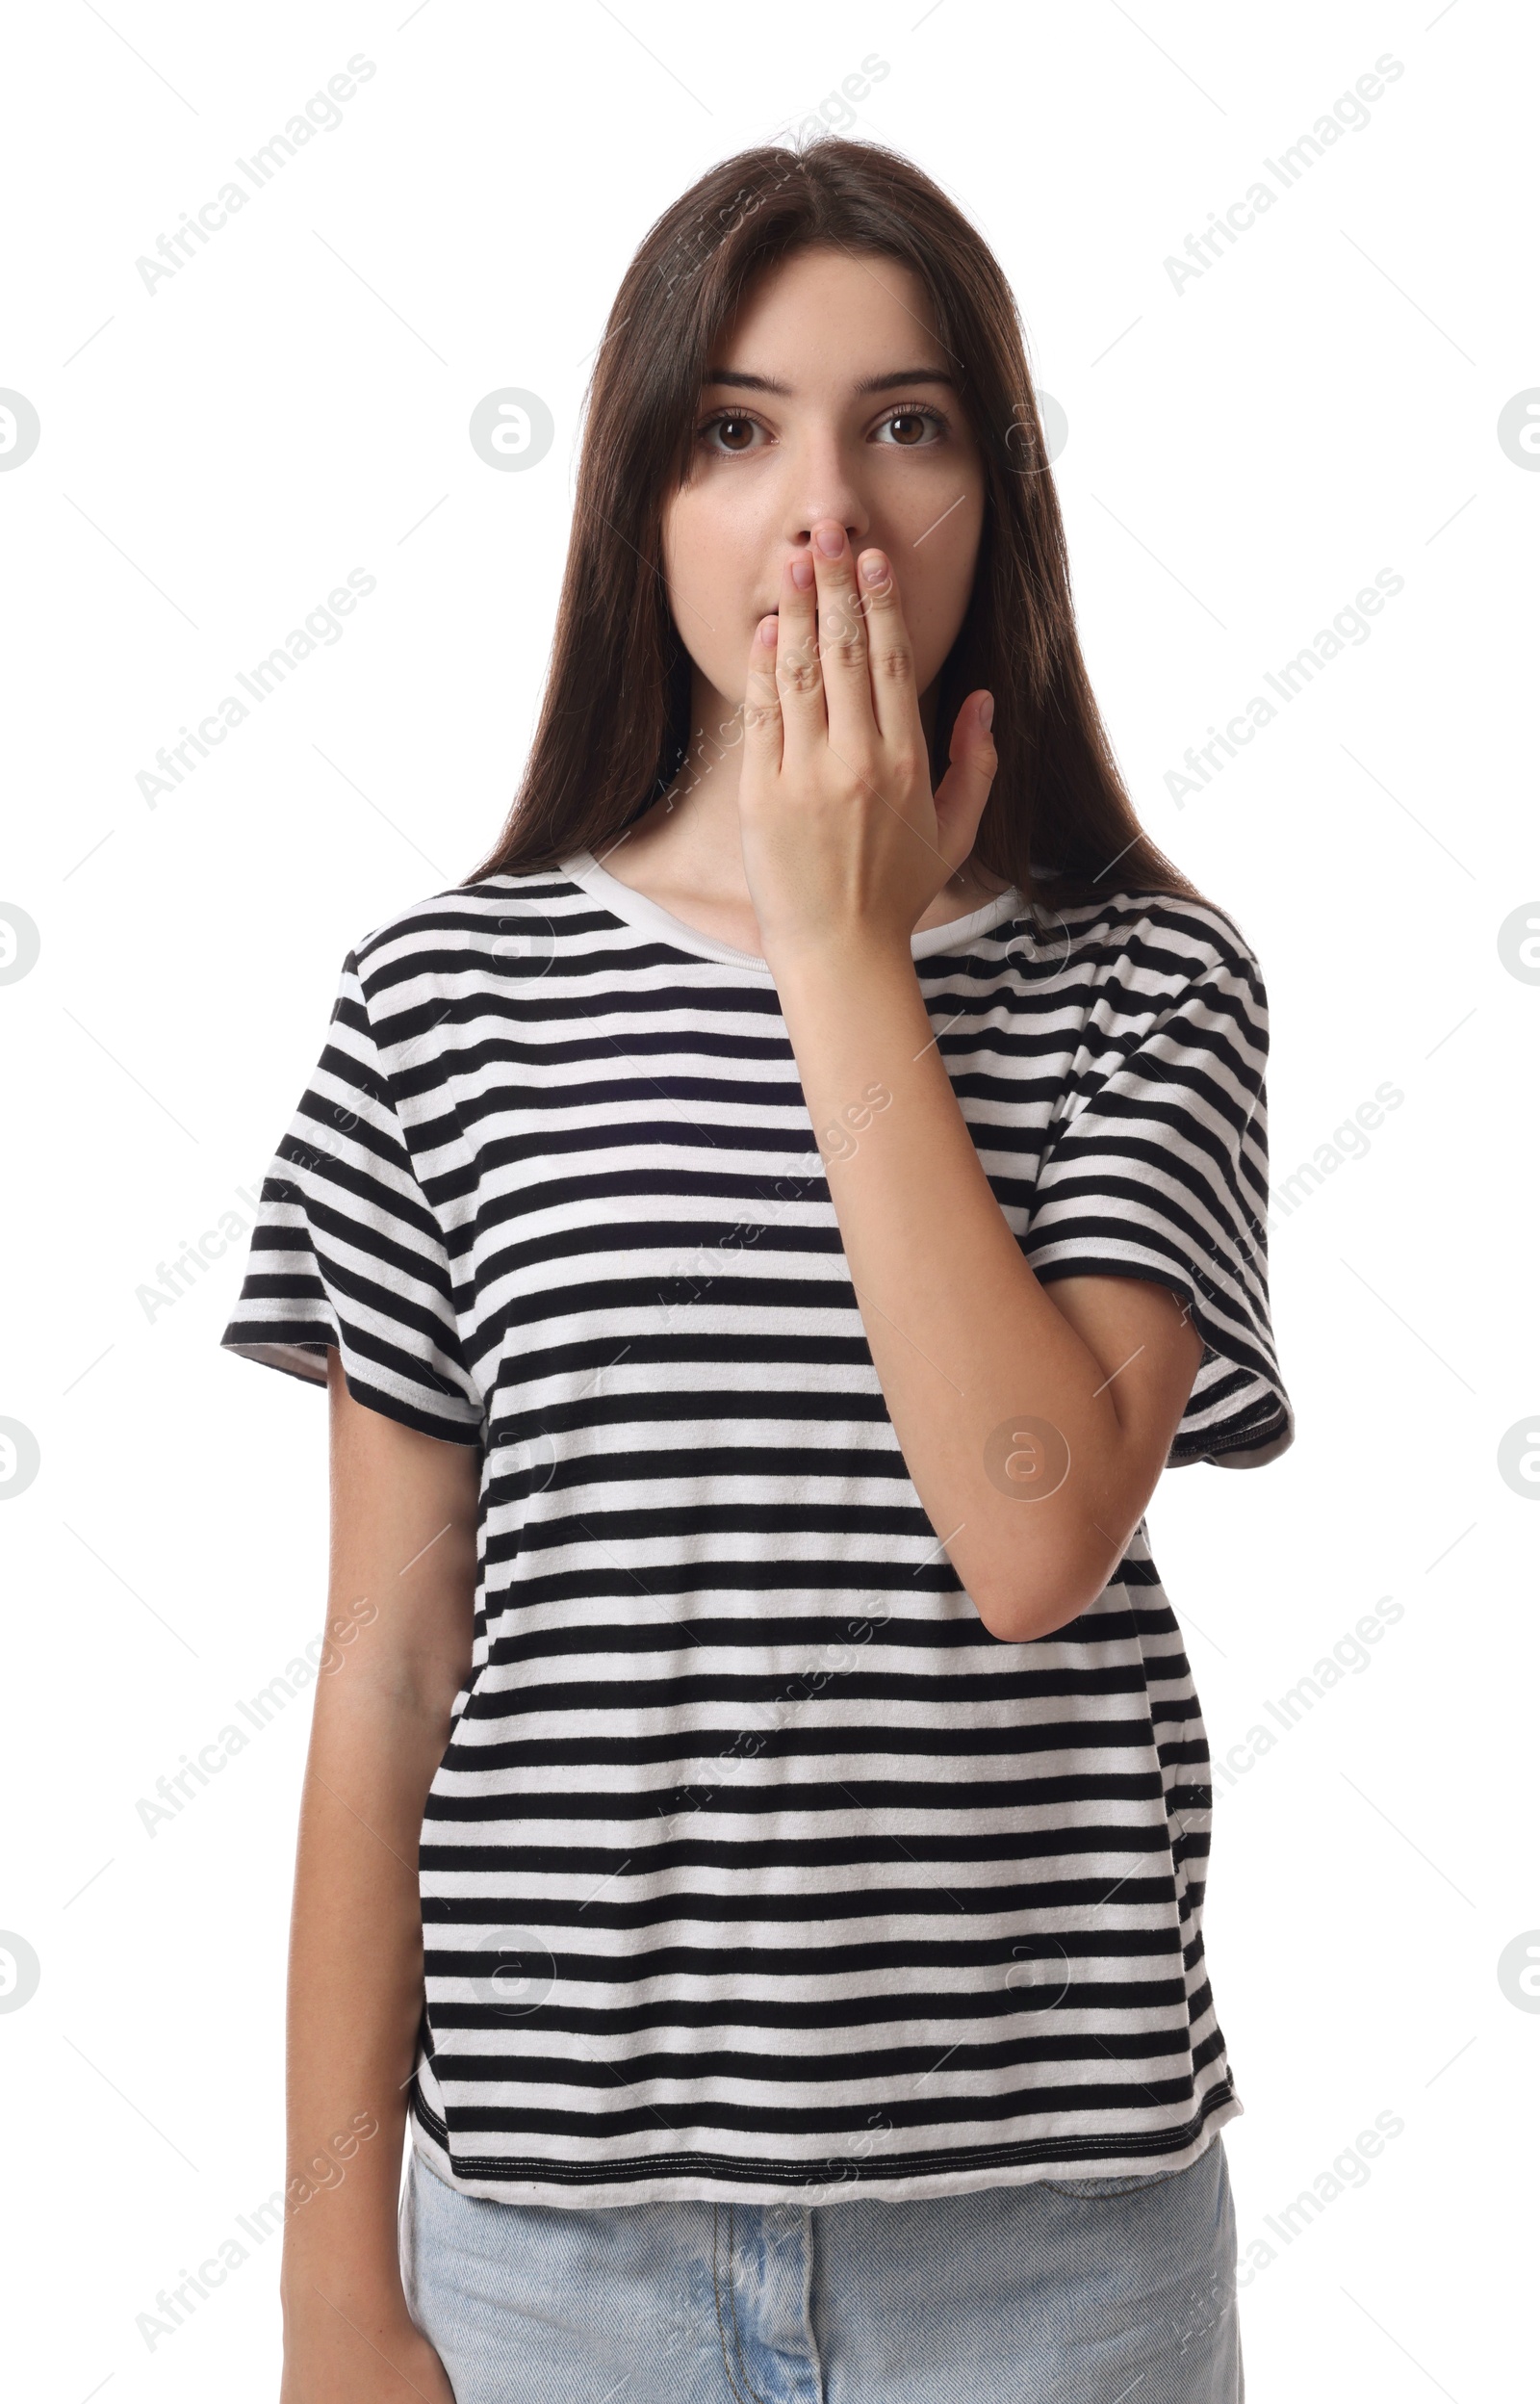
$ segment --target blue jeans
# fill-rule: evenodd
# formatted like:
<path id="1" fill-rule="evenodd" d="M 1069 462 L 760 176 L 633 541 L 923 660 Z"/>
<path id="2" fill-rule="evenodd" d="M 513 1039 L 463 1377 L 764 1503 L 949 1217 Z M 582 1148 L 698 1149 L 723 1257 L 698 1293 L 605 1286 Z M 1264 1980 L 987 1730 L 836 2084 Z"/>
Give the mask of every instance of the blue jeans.
<path id="1" fill-rule="evenodd" d="M 401 2262 L 409 2311 L 444 2361 L 458 2404 L 1241 2404 L 1244 2393 L 1235 2295 L 1235 2219 L 1222 2141 L 1219 2136 L 1184 2170 L 995 2186 L 950 2197 L 904 2202 L 854 2199 L 808 2207 L 692 2201 L 570 2209 L 463 2197 L 412 2157 L 401 2202 Z"/>

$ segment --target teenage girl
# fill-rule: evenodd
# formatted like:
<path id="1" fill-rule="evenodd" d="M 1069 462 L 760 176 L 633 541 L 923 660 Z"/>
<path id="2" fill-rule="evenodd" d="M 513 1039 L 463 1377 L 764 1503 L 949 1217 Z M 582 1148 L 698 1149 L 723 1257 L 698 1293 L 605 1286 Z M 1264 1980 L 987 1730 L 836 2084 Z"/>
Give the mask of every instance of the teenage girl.
<path id="1" fill-rule="evenodd" d="M 1240 2108 L 1205 1969 L 1201 1925 L 1211 1797 L 1204 1726 L 1143 1518 L 1163 1466 L 1259 1466 L 1293 1440 L 1267 1303 L 1266 993 L 1247 942 L 1141 831 L 1096 712 L 1075 635 L 1063 530 L 1009 286 L 988 247 L 935 183 L 886 149 L 833 139 L 730 159 L 669 209 L 635 253 L 597 356 L 549 685 L 525 780 L 499 845 L 466 883 L 398 912 L 347 953 L 322 1053 L 270 1172 L 227 1346 L 329 1386 L 332 1467 L 331 1610 L 302 1803 L 292 1942 L 283 2404 L 743 2404 L 1234 2403 L 1242 2391 L 1223 2126 Z"/>

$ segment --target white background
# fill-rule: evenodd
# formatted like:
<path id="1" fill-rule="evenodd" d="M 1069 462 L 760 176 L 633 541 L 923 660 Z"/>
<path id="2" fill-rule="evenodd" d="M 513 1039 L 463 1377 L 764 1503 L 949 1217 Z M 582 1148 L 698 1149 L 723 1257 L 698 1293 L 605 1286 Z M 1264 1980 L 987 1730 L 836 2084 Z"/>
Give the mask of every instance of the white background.
<path id="1" fill-rule="evenodd" d="M 309 1711 L 303 1697 L 152 1837 L 136 1806 L 312 1639 L 325 1611 L 325 1414 L 321 1393 L 218 1351 L 244 1244 L 150 1319 L 138 1290 L 256 1188 L 320 1048 L 344 952 L 396 909 L 464 877 L 500 827 L 533 724 L 569 528 L 575 434 L 589 362 L 624 264 L 652 220 L 708 164 L 803 121 L 874 53 L 889 72 L 830 122 L 904 149 L 941 181 L 995 247 L 1020 301 L 1035 375 L 1068 416 L 1058 480 L 1091 672 L 1143 821 L 1258 948 L 1270 988 L 1274 1188 L 1387 1081 L 1404 1100 L 1272 1230 L 1274 1330 L 1299 1423 L 1293 1453 L 1256 1474 L 1193 1466 L 1164 1481 L 1149 1524 L 1221 1756 L 1384 1594 L 1404 1608 L 1371 1659 L 1219 1791 L 1208 1925 L 1215 1987 L 1247 2112 L 1227 2133 L 1250 2276 L 1242 2306 L 1252 2399 L 1506 2395 L 1527 2366 L 1536 2015 L 1504 1999 L 1498 1955 L 1540 1920 L 1533 1858 L 1533 1549 L 1540 1518 L 1498 1472 L 1500 1439 L 1537 1407 L 1531 1123 L 1539 986 L 1503 968 L 1498 927 L 1540 893 L 1531 756 L 1519 742 L 1540 481 L 1499 447 L 1499 410 L 1540 378 L 1532 293 L 1534 20 L 1517 6 L 972 5 L 734 11 L 646 1 L 240 8 L 65 1 L 10 13 L 3 137 L 7 273 L 0 376 L 40 414 L 37 453 L 0 480 L 10 826 L 0 894 L 41 930 L 38 966 L 0 992 L 13 1110 L 2 1415 L 33 1431 L 42 1467 L 0 1515 L 7 1558 L 9 1866 L 0 1917 L 40 1958 L 36 1997 L 0 2020 L 11 2160 L 4 2246 L 29 2396 L 276 2397 L 276 2238 L 151 2348 L 135 2321 L 281 2184 L 282 1998 L 293 1841 Z M 378 581 L 343 631 L 153 809 L 135 778 L 357 566 Z M 1383 568 L 1405 588 L 1245 752 L 1179 807 L 1167 775 Z M 360 51 L 377 66 L 322 134 L 153 294 L 135 266 Z M 1165 264 L 1388 52 L 1405 71 L 1236 245 L 1178 292 Z M 508 384 L 548 400 L 557 439 L 539 469 L 494 474 L 466 438 L 475 401 Z M 1286 2244 L 1267 2225 L 1383 2111 L 1405 2123 L 1372 2169 Z"/>

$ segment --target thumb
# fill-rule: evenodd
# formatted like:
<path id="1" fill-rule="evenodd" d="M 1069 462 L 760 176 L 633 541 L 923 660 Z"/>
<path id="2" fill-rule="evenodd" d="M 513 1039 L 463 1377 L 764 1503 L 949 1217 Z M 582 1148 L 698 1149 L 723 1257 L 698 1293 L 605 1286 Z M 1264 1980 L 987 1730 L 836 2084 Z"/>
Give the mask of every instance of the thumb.
<path id="1" fill-rule="evenodd" d="M 950 764 L 934 796 L 940 848 L 953 868 L 961 866 L 972 851 L 978 827 L 998 767 L 998 755 L 990 733 L 994 697 L 985 690 L 970 694 L 957 714 L 949 744 Z"/>

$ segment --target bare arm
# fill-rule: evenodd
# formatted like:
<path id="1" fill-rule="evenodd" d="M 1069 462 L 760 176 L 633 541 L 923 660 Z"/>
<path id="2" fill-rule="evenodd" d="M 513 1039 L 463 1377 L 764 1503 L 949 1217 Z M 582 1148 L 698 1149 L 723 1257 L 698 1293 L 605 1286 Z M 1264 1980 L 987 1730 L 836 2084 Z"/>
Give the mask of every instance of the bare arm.
<path id="1" fill-rule="evenodd" d="M 1141 1280 L 1087 1275 L 1043 1285 L 1027 1263 L 988 1182 L 940 1055 L 911 949 L 912 927 L 972 848 L 996 768 L 989 695 L 975 692 L 956 714 L 948 771 L 933 793 L 911 647 L 887 555 L 866 550 L 861 589 L 843 525 L 820 520 L 808 555 L 786 556 L 776 616 L 761 619 L 747 665 L 738 819 L 747 880 L 820 1150 L 870 1351 L 907 1465 L 924 1510 L 988 1630 L 1004 1641 L 1031 1641 L 1068 1623 L 1100 1593 L 1147 1505 L 1201 1360 L 1202 1340 L 1171 1292 Z"/>
<path id="2" fill-rule="evenodd" d="M 1097 1274 L 1039 1282 L 995 1200 L 939 1053 L 907 945 L 799 961 L 781 977 L 781 999 L 821 1150 L 872 1357 L 911 1476 L 931 1522 L 989 1631 L 1007 1641 L 1044 1636 L 1089 1608 L 1116 1568 L 1158 1482 L 1203 1352 L 1202 1340 L 1172 1291 L 1155 1282 Z"/>
<path id="3" fill-rule="evenodd" d="M 332 1526 L 327 1646 L 318 1680 L 297 1845 L 289 1973 L 287 2209 L 282 2279 L 286 2357 L 281 2404 L 453 2402 L 443 2365 L 408 2316 L 398 2267 L 397 2223 L 406 2104 L 422 2003 L 423 1957 L 417 1855 L 424 1801 L 446 1745 L 452 1702 L 469 1675 L 473 1638 L 478 1458 L 475 1449 L 420 1435 L 353 1401 L 329 1350 Z"/>

